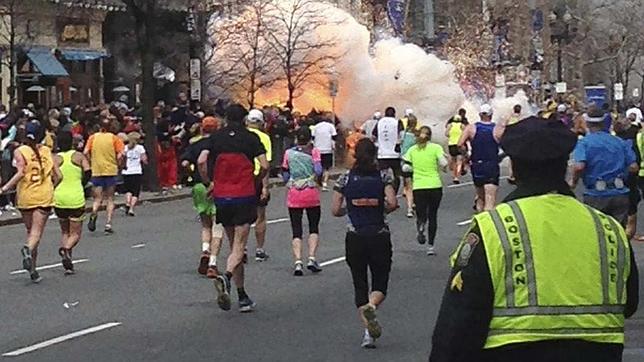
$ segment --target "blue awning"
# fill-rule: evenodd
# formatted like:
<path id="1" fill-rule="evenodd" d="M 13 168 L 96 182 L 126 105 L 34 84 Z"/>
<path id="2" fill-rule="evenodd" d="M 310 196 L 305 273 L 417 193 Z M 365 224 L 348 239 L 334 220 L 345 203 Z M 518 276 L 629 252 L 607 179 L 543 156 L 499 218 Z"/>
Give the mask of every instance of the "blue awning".
<path id="1" fill-rule="evenodd" d="M 27 56 L 32 63 L 38 71 L 40 73 L 44 76 L 59 77 L 68 77 L 69 74 L 64 67 L 56 58 L 49 49 L 33 48 L 35 49 L 31 49 L 27 52 Z"/>
<path id="2" fill-rule="evenodd" d="M 89 61 L 98 59 L 103 58 L 108 56 L 107 52 L 103 50 L 76 49 L 60 49 L 61 52 L 64 59 L 72 61 Z"/>

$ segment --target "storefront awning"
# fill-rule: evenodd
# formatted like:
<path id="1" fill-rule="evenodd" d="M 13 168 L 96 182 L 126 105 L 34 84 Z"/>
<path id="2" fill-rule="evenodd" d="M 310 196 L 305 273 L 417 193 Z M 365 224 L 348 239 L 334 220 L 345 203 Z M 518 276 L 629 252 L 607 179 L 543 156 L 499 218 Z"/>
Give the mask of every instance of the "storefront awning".
<path id="1" fill-rule="evenodd" d="M 108 56 L 107 52 L 103 50 L 76 49 L 60 49 L 62 55 L 64 59 L 72 61 L 89 61 L 98 59 L 103 58 Z"/>
<path id="2" fill-rule="evenodd" d="M 31 49 L 27 52 L 27 56 L 41 75 L 45 76 L 56 77 L 68 77 L 69 73 L 65 69 L 63 65 L 59 62 L 49 49 Z"/>

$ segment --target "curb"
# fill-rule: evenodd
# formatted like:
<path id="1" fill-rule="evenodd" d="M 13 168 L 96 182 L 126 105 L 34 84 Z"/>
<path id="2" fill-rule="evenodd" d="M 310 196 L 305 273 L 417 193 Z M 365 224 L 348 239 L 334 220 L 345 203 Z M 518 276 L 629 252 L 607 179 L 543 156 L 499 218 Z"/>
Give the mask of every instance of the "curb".
<path id="1" fill-rule="evenodd" d="M 153 204 L 181 200 L 193 197 L 190 192 L 186 191 L 178 194 L 157 197 L 153 197 L 148 199 L 140 199 L 138 204 L 144 204 L 149 203 Z M 0 220 L 0 227 L 21 224 L 23 219 L 19 216 L 15 216 L 4 220 Z M 280 179 L 276 180 L 271 180 L 269 183 L 269 188 L 283 187 L 286 183 Z M 336 180 L 343 172 L 335 172 L 329 175 L 329 179 Z M 126 205 L 124 201 L 115 202 L 115 209 L 118 209 Z M 92 206 L 86 206 L 85 210 L 87 214 L 92 211 Z M 107 208 L 102 205 L 98 211 L 103 211 Z"/>

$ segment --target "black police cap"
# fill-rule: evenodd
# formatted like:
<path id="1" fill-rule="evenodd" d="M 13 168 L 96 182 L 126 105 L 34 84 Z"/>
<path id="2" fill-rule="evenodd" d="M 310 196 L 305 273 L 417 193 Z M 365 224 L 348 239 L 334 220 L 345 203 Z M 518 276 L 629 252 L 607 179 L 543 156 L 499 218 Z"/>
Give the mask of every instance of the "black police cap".
<path id="1" fill-rule="evenodd" d="M 542 161 L 558 159 L 569 155 L 575 147 L 577 140 L 576 135 L 571 131 L 561 122 L 557 120 L 546 120 L 533 116 L 522 120 L 514 125 L 507 126 L 501 141 L 501 146 L 506 154 L 513 158 L 531 161 Z"/>

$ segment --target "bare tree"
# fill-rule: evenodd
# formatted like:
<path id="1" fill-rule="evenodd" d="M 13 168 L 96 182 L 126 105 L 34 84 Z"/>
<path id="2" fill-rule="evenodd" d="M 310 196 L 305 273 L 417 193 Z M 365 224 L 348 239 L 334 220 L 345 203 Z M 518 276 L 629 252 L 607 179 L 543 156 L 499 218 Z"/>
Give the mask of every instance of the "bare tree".
<path id="1" fill-rule="evenodd" d="M 292 108 L 294 99 L 301 95 L 303 91 L 302 86 L 314 76 L 322 74 L 330 74 L 333 70 L 333 63 L 342 56 L 334 52 L 337 42 L 335 38 L 321 39 L 318 33 L 322 27 L 338 25 L 326 16 L 324 8 L 312 0 L 293 0 L 285 4 L 281 2 L 274 1 L 274 5 L 268 16 L 269 21 L 267 38 L 279 61 L 288 92 L 287 107 Z"/>
<path id="2" fill-rule="evenodd" d="M 149 188 L 154 191 L 158 190 L 159 186 L 157 175 L 156 148 L 156 132 L 153 113 L 155 102 L 154 96 L 156 84 L 153 73 L 154 65 L 154 58 L 153 54 L 155 21 L 157 13 L 159 10 L 159 4 L 157 0 L 123 0 L 135 22 L 135 30 L 141 65 L 141 71 L 142 87 L 141 91 L 143 118 L 143 127 L 146 135 L 145 140 L 145 146 L 148 151 L 149 163 L 149 172 L 147 172 L 147 183 Z"/>
<path id="3" fill-rule="evenodd" d="M 32 1 L 28 0 L 2 0 L 0 3 L 0 48 L 6 55 L 1 58 L 1 65 L 8 67 L 10 75 L 9 94 L 10 101 L 9 102 L 10 107 L 14 106 L 17 100 L 17 79 L 18 57 L 21 52 L 28 52 L 33 45 L 34 41 L 38 35 L 38 29 L 36 16 L 38 9 Z"/>
<path id="4" fill-rule="evenodd" d="M 279 60 L 267 40 L 267 16 L 272 8 L 272 0 L 255 0 L 243 9 L 241 15 L 231 19 L 219 19 L 213 26 L 213 37 L 217 45 L 212 55 L 209 77 L 210 85 L 215 84 L 219 90 L 225 91 L 233 90 L 244 94 L 249 107 L 254 107 L 257 91 L 270 86 L 282 78 L 279 72 Z"/>

